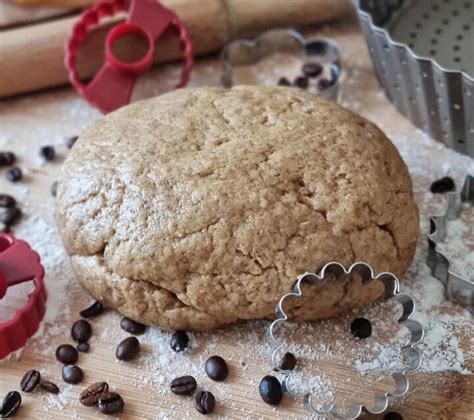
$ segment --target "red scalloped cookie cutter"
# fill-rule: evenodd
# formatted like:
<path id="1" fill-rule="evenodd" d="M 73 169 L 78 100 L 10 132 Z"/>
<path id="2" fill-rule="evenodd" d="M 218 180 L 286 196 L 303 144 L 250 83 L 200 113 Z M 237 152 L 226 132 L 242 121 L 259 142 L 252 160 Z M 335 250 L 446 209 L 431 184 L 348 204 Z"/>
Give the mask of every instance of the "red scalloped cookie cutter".
<path id="1" fill-rule="evenodd" d="M 45 314 L 47 294 L 44 283 L 44 269 L 40 262 L 40 257 L 25 241 L 19 240 L 12 235 L 0 233 L 0 300 L 4 298 L 9 287 L 28 281 L 34 281 L 35 289 L 29 294 L 28 301 L 24 307 L 17 309 L 13 318 L 6 322 L 0 323 L 0 360 L 24 346 L 29 338 L 36 333 Z"/>
<path id="2" fill-rule="evenodd" d="M 184 87 L 188 82 L 193 62 L 192 44 L 184 24 L 173 12 L 154 0 L 101 0 L 84 12 L 74 26 L 66 44 L 65 64 L 69 74 L 70 81 L 81 96 L 105 113 L 115 110 L 129 103 L 134 85 L 138 77 L 152 66 L 155 50 L 155 44 L 163 35 L 168 28 L 174 28 L 180 41 L 184 61 L 180 80 L 176 88 Z M 89 84 L 85 85 L 80 81 L 76 66 L 76 55 L 80 45 L 90 31 L 97 26 L 104 17 L 109 17 L 128 10 L 128 16 L 126 22 L 119 24 L 110 30 L 105 41 L 105 63 Z M 139 61 L 130 63 L 121 61 L 115 57 L 112 51 L 112 44 L 120 38 L 130 34 L 142 36 L 147 42 L 148 49 L 144 57 Z"/>

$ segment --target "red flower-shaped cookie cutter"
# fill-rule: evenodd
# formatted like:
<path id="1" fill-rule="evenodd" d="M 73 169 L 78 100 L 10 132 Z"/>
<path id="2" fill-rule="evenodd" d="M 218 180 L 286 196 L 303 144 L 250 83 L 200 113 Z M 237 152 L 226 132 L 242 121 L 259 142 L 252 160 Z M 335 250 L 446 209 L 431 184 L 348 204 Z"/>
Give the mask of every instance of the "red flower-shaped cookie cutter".
<path id="1" fill-rule="evenodd" d="M 23 347 L 29 338 L 36 333 L 45 313 L 45 304 L 47 297 L 44 281 L 44 269 L 40 262 L 40 257 L 25 241 L 19 240 L 12 235 L 1 233 L 0 238 L 0 300 L 4 298 L 9 287 L 28 281 L 34 281 L 35 288 L 29 295 L 27 304 L 23 308 L 18 308 L 13 318 L 6 322 L 0 323 L 0 359 Z"/>
<path id="2" fill-rule="evenodd" d="M 149 68 L 153 63 L 156 42 L 169 27 L 175 30 L 180 41 L 184 61 L 180 80 L 176 88 L 184 87 L 188 81 L 193 62 L 192 45 L 185 26 L 179 18 L 173 12 L 154 0 L 101 0 L 84 12 L 74 26 L 66 45 L 65 65 L 68 71 L 70 80 L 74 87 L 85 99 L 105 113 L 115 110 L 129 103 L 134 85 L 138 77 Z M 126 22 L 119 24 L 110 30 L 105 41 L 105 63 L 89 84 L 85 85 L 80 81 L 76 66 L 76 55 L 80 45 L 90 31 L 98 25 L 102 19 L 128 10 L 128 16 Z M 115 57 L 112 51 L 112 44 L 120 38 L 130 34 L 142 36 L 147 42 L 148 49 L 144 57 L 136 62 L 122 62 Z"/>

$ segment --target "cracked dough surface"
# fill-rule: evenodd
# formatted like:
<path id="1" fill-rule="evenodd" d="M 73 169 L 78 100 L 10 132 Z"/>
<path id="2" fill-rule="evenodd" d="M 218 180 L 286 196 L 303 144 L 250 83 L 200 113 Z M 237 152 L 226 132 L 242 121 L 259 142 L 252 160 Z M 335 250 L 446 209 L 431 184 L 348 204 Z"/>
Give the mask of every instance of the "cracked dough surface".
<path id="1" fill-rule="evenodd" d="M 135 320 L 169 329 L 206 330 L 243 319 L 271 317 L 279 297 L 288 291 L 296 275 L 316 269 L 329 261 L 339 261 L 348 265 L 356 261 L 367 261 L 376 272 L 391 271 L 402 277 L 412 260 L 419 229 L 418 213 L 407 168 L 393 145 L 375 125 L 345 109 L 297 89 L 241 86 L 229 90 L 210 88 L 180 90 L 149 100 L 135 103 L 108 115 L 85 131 L 72 150 L 63 167 L 58 189 L 56 215 L 57 225 L 77 278 L 93 297 Z M 380 296 L 382 289 L 376 282 L 363 287 L 357 278 L 338 278 L 313 287 L 293 305 L 293 315 L 301 321 L 333 316 L 342 311 L 368 304 Z"/>

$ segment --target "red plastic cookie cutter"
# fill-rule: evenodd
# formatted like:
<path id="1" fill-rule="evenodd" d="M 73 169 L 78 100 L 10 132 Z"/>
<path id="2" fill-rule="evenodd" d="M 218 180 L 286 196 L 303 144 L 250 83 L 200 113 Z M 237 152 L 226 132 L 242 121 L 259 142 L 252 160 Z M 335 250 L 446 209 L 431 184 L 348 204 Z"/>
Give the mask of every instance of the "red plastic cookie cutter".
<path id="1" fill-rule="evenodd" d="M 0 360 L 24 346 L 29 338 L 36 333 L 45 314 L 47 294 L 44 283 L 44 269 L 40 262 L 40 257 L 25 241 L 19 240 L 12 235 L 1 233 L 0 238 L 0 300 L 4 298 L 9 287 L 28 281 L 34 281 L 35 289 L 29 295 L 27 304 L 17 310 L 13 318 L 0 324 Z"/>
<path id="2" fill-rule="evenodd" d="M 180 41 L 184 61 L 180 80 L 176 88 L 184 87 L 188 82 L 193 63 L 192 44 L 184 24 L 173 12 L 154 0 L 100 0 L 93 6 L 85 11 L 73 27 L 71 34 L 66 43 L 66 49 L 65 64 L 69 74 L 70 81 L 82 97 L 105 113 L 115 110 L 129 103 L 134 85 L 138 77 L 144 72 L 150 68 L 153 63 L 156 41 L 161 38 L 168 28 L 173 28 Z M 85 85 L 80 81 L 76 66 L 76 55 L 80 45 L 90 31 L 98 25 L 102 19 L 128 10 L 128 16 L 126 22 L 119 24 L 110 30 L 105 41 L 105 63 L 89 84 Z M 115 57 L 112 51 L 112 44 L 120 38 L 130 34 L 142 36 L 147 42 L 148 49 L 144 57 L 139 61 L 130 63 L 121 61 Z"/>

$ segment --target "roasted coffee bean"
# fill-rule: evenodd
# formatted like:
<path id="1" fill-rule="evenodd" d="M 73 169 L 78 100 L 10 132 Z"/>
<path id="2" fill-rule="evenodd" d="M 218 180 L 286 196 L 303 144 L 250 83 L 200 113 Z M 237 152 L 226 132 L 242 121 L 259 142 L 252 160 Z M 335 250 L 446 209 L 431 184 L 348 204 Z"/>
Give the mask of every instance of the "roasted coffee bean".
<path id="1" fill-rule="evenodd" d="M 170 345 L 172 349 L 176 352 L 180 352 L 185 350 L 189 345 L 189 338 L 185 331 L 176 331 L 172 336 L 170 341 Z"/>
<path id="2" fill-rule="evenodd" d="M 90 349 L 90 345 L 86 342 L 81 342 L 83 343 L 78 343 L 78 346 L 77 344 L 76 349 L 80 352 L 84 353 L 88 353 Z"/>
<path id="3" fill-rule="evenodd" d="M 302 67 L 302 71 L 305 76 L 312 78 L 317 77 L 322 73 L 323 69 L 322 65 L 318 63 L 314 62 L 307 62 L 309 63 L 305 63 Z"/>
<path id="4" fill-rule="evenodd" d="M 171 383 L 170 387 L 172 392 L 177 395 L 190 395 L 196 390 L 197 385 L 195 378 L 191 376 L 183 376 L 174 379 Z"/>
<path id="5" fill-rule="evenodd" d="M 23 175 L 21 169 L 18 167 L 13 167 L 6 170 L 5 174 L 5 178 L 9 181 L 13 182 L 17 182 L 21 180 Z"/>
<path id="6" fill-rule="evenodd" d="M 55 150 L 53 146 L 49 145 L 48 145 L 40 148 L 40 156 L 47 161 L 50 161 L 54 159 L 55 157 Z"/>
<path id="7" fill-rule="evenodd" d="M 84 320 L 79 320 L 74 323 L 71 330 L 71 335 L 74 340 L 78 342 L 84 342 L 88 341 L 92 334 L 92 328 L 89 322 Z"/>
<path id="8" fill-rule="evenodd" d="M 22 211 L 18 208 L 16 207 L 12 207 L 14 208 L 9 208 L 4 211 L 0 214 L 0 220 L 4 225 L 9 226 L 13 225 L 20 219 L 22 215 Z"/>
<path id="9" fill-rule="evenodd" d="M 107 392 L 109 393 L 104 393 L 99 396 L 98 405 L 99 409 L 103 414 L 107 414 L 109 415 L 118 413 L 124 410 L 124 402 L 122 398 L 118 393 L 112 392 Z"/>
<path id="10" fill-rule="evenodd" d="M 128 337 L 121 342 L 117 347 L 116 352 L 116 356 L 118 360 L 126 361 L 130 361 L 136 357 L 140 350 L 140 344 L 139 340 L 135 337 Z"/>
<path id="11" fill-rule="evenodd" d="M 41 389 L 42 389 L 52 394 L 59 394 L 59 389 L 57 385 L 52 382 L 48 381 L 42 381 L 40 384 Z"/>
<path id="12" fill-rule="evenodd" d="M 222 381 L 226 379 L 228 375 L 228 368 L 227 364 L 223 358 L 219 356 L 213 356 L 208 358 L 205 364 L 205 371 L 209 378 L 215 381 Z"/>
<path id="13" fill-rule="evenodd" d="M 12 152 L 0 152 L 0 166 L 9 166 L 13 164 L 16 161 L 16 157 L 14 153 Z"/>
<path id="14" fill-rule="evenodd" d="M 302 89 L 306 89 L 308 86 L 309 82 L 307 77 L 303 76 L 298 76 L 294 81 L 294 86 L 295 86 Z"/>
<path id="15" fill-rule="evenodd" d="M 57 349 L 55 355 L 56 355 L 56 359 L 62 363 L 67 365 L 74 364 L 78 361 L 78 351 L 73 346 L 68 344 L 63 344 L 65 345 L 60 345 Z"/>
<path id="16" fill-rule="evenodd" d="M 11 196 L 7 194 L 0 194 L 0 207 L 2 207 L 11 208 L 16 206 L 16 200 Z"/>
<path id="17" fill-rule="evenodd" d="M 388 412 L 384 415 L 383 420 L 403 420 L 403 416 L 401 414 L 391 411 L 393 412 Z"/>
<path id="18" fill-rule="evenodd" d="M 16 413 L 20 407 L 22 400 L 20 393 L 16 391 L 11 391 L 6 394 L 4 399 L 0 408 L 0 418 L 6 418 L 13 417 Z"/>
<path id="19" fill-rule="evenodd" d="M 456 190 L 455 189 L 455 184 L 454 180 L 450 177 L 447 176 L 435 181 L 431 184 L 430 191 L 433 193 L 444 193 L 452 191 Z"/>
<path id="20" fill-rule="evenodd" d="M 74 136 L 69 138 L 67 138 L 65 144 L 66 142 L 66 147 L 70 149 L 72 148 L 78 139 L 78 136 Z"/>
<path id="21" fill-rule="evenodd" d="M 56 181 L 54 182 L 53 183 L 50 188 L 50 192 L 53 197 L 56 197 L 57 193 L 58 186 L 58 182 Z"/>
<path id="22" fill-rule="evenodd" d="M 215 399 L 212 393 L 208 391 L 199 391 L 196 395 L 194 402 L 195 407 L 198 412 L 205 415 L 210 413 L 214 410 L 215 406 Z"/>
<path id="23" fill-rule="evenodd" d="M 79 313 L 81 317 L 86 318 L 90 318 L 95 317 L 103 313 L 104 307 L 102 303 L 98 301 L 96 301 L 87 308 L 83 310 Z"/>
<path id="24" fill-rule="evenodd" d="M 20 385 L 20 389 L 24 392 L 28 393 L 34 391 L 39 384 L 41 380 L 41 373 L 35 370 L 31 370 L 27 372 L 26 373 L 22 379 Z"/>
<path id="25" fill-rule="evenodd" d="M 129 318 L 125 317 L 121 320 L 120 324 L 121 328 L 125 331 L 131 334 L 135 335 L 139 335 L 143 334 L 146 330 L 146 326 L 131 319 Z"/>
<path id="26" fill-rule="evenodd" d="M 98 405 L 99 398 L 103 393 L 108 393 L 109 389 L 109 385 L 105 382 L 98 382 L 91 385 L 83 391 L 81 393 L 79 397 L 80 403 L 85 406 L 90 407 Z"/>
<path id="27" fill-rule="evenodd" d="M 318 89 L 319 91 L 323 91 L 329 88 L 332 84 L 332 83 L 329 79 L 323 78 L 318 81 Z"/>
<path id="28" fill-rule="evenodd" d="M 278 86 L 291 86 L 291 82 L 285 77 L 281 77 L 278 81 Z"/>
<path id="29" fill-rule="evenodd" d="M 357 318 L 352 321 L 351 326 L 351 332 L 353 336 L 360 339 L 364 339 L 370 337 L 372 332 L 372 329 L 370 321 L 364 318 Z"/>
<path id="30" fill-rule="evenodd" d="M 65 382 L 71 384 L 77 384 L 83 381 L 83 372 L 81 368 L 75 365 L 64 365 L 62 371 L 62 377 Z"/>
<path id="31" fill-rule="evenodd" d="M 283 397 L 283 394 L 280 382 L 273 376 L 268 375 L 263 378 L 262 379 L 259 385 L 259 392 L 262 399 L 265 403 L 276 406 L 280 403 Z"/>
<path id="32" fill-rule="evenodd" d="M 295 367 L 297 362 L 296 358 L 292 353 L 288 352 L 283 355 L 278 367 L 281 370 L 293 370 Z"/>

